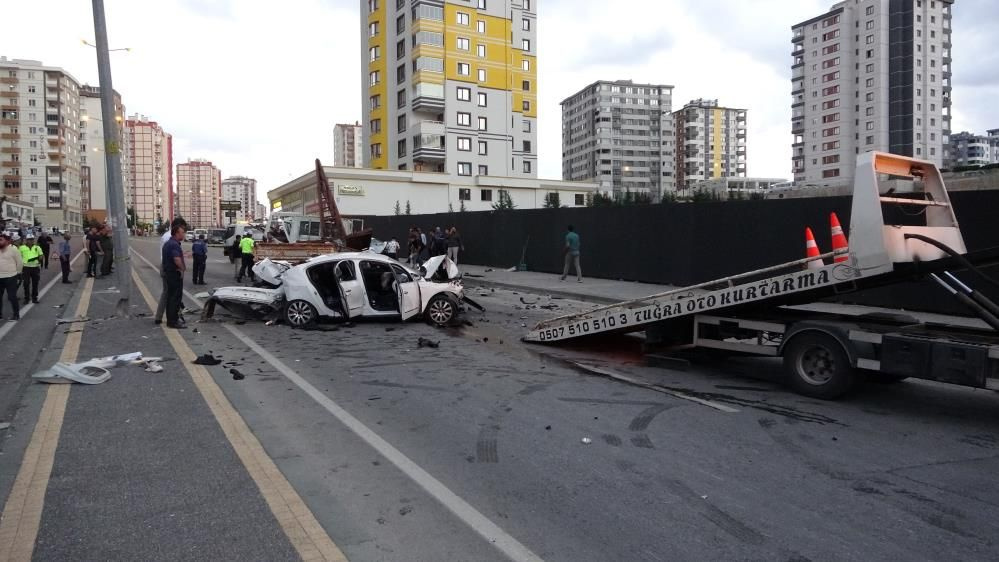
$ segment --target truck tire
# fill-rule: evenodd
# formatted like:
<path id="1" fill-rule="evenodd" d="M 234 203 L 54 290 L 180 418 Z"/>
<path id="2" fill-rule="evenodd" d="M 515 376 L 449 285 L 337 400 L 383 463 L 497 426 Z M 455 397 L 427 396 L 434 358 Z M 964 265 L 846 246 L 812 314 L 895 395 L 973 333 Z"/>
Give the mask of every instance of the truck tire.
<path id="1" fill-rule="evenodd" d="M 838 340 L 831 336 L 820 332 L 805 332 L 797 335 L 785 346 L 783 354 L 783 363 L 790 386 L 799 394 L 825 400 L 834 400 L 853 390 L 857 383 L 857 376 L 846 351 Z"/>
<path id="2" fill-rule="evenodd" d="M 424 314 L 429 324 L 439 327 L 447 327 L 456 325 L 459 314 L 459 306 L 457 300 L 452 296 L 445 294 L 438 294 L 432 298 L 428 304 Z"/>
<path id="3" fill-rule="evenodd" d="M 312 304 L 303 300 L 293 300 L 286 304 L 284 312 L 286 322 L 294 328 L 301 328 L 312 325 L 318 320 L 318 313 Z"/>

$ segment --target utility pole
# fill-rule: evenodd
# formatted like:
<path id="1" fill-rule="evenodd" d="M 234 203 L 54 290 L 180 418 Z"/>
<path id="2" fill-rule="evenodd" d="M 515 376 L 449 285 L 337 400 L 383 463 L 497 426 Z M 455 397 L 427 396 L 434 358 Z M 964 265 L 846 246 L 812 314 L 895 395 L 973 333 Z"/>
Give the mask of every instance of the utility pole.
<path id="1" fill-rule="evenodd" d="M 107 184 L 108 219 L 112 229 L 115 260 L 114 267 L 115 283 L 120 295 L 115 314 L 122 319 L 130 316 L 131 275 L 128 230 L 121 169 L 121 141 L 115 112 L 105 14 L 103 0 L 92 0 L 101 99 Z"/>

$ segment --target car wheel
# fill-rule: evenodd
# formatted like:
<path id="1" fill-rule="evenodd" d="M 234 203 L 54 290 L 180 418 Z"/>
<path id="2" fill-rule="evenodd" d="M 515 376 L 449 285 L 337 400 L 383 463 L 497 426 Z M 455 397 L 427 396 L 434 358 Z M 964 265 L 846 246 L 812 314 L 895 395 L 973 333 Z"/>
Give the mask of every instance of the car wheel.
<path id="1" fill-rule="evenodd" d="M 285 320 L 291 327 L 298 328 L 308 326 L 316 322 L 318 318 L 318 314 L 314 306 L 309 302 L 302 300 L 295 300 L 288 303 L 285 308 Z"/>
<path id="2" fill-rule="evenodd" d="M 446 327 L 454 324 L 458 315 L 458 302 L 452 297 L 445 294 L 438 294 L 432 298 L 428 304 L 425 315 L 430 324 L 440 327 Z"/>
<path id="3" fill-rule="evenodd" d="M 841 343 L 831 336 L 822 333 L 806 332 L 793 337 L 784 350 L 784 366 L 790 385 L 797 393 L 818 399 L 835 400 L 856 387 L 857 376 L 848 356 Z"/>

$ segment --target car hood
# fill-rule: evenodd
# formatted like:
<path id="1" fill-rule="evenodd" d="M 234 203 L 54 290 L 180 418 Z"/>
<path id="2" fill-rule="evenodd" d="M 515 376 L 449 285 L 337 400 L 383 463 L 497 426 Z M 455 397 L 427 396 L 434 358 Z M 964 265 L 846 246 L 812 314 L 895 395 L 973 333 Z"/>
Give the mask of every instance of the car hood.
<path id="1" fill-rule="evenodd" d="M 424 272 L 423 277 L 427 280 L 438 281 L 443 279 L 438 278 L 434 278 L 439 271 L 447 276 L 444 282 L 459 278 L 461 274 L 456 264 L 445 255 L 441 255 L 430 258 L 424 263 L 422 267 Z"/>

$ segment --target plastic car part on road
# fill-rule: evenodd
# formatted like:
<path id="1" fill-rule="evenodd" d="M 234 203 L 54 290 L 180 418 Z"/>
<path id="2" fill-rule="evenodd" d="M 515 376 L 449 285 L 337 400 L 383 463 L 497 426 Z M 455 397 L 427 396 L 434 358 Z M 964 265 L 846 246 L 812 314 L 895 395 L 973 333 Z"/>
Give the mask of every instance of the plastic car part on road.
<path id="1" fill-rule="evenodd" d="M 105 382 L 111 378 L 111 373 L 106 368 L 86 363 L 74 364 L 61 362 L 55 364 L 49 369 L 32 375 L 33 379 L 40 382 L 58 384 L 66 384 L 77 383 L 93 385 Z"/>

